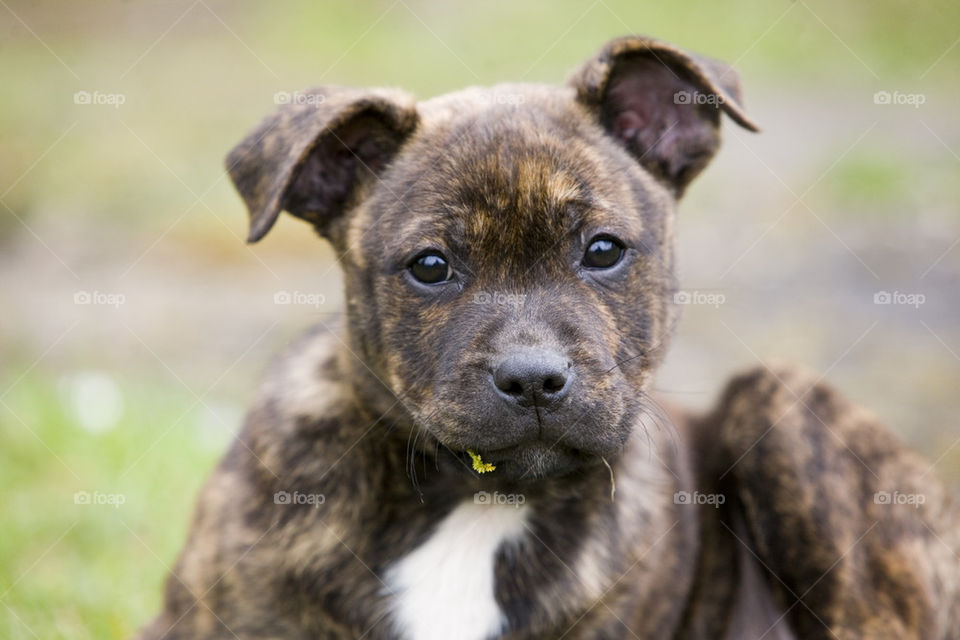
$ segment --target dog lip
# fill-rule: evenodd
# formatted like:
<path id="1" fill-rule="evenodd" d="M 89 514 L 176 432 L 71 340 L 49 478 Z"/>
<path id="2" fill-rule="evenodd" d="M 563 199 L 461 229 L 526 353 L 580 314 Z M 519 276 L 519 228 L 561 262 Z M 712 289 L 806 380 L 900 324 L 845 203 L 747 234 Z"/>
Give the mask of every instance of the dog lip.
<path id="1" fill-rule="evenodd" d="M 481 456 L 484 461 L 495 464 L 511 451 L 522 445 L 522 443 L 515 445 L 494 449 L 475 447 L 468 447 L 461 450 L 456 450 L 457 456 L 469 462 L 471 461 L 471 457 L 468 451 L 472 451 Z"/>
<path id="2" fill-rule="evenodd" d="M 485 460 L 488 459 L 492 462 L 498 456 L 502 457 L 511 453 L 520 447 L 542 441 L 542 439 L 536 436 L 528 438 L 511 443 L 504 446 L 499 446 L 495 448 L 477 446 L 464 448 L 461 453 L 466 453 L 468 448 L 483 456 Z"/>
<path id="3" fill-rule="evenodd" d="M 488 450 L 484 450 L 480 452 L 484 459 L 495 464 L 500 461 L 511 452 L 523 445 L 521 444 L 501 448 Z"/>
<path id="4" fill-rule="evenodd" d="M 495 464 L 501 463 L 513 457 L 516 452 L 526 446 L 539 444 L 544 445 L 549 449 L 558 448 L 578 452 L 581 450 L 575 449 L 571 449 L 562 443 L 557 441 L 551 441 L 537 437 L 534 437 L 506 446 L 494 449 L 486 448 L 471 448 L 469 449 L 482 456 L 483 460 L 490 463 Z M 468 461 L 470 457 L 466 450 L 457 453 Z"/>

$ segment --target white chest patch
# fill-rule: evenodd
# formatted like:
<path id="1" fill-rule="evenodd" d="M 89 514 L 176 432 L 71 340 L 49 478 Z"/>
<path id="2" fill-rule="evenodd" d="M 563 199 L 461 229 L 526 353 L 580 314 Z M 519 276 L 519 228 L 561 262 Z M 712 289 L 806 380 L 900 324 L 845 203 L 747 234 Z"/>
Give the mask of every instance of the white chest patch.
<path id="1" fill-rule="evenodd" d="M 449 514 L 423 544 L 401 559 L 388 570 L 386 582 L 394 600 L 391 606 L 394 626 L 400 637 L 406 640 L 485 640 L 495 637 L 503 631 L 506 620 L 495 599 L 494 561 L 496 552 L 502 543 L 517 539 L 523 534 L 528 507 L 477 503 L 463 502 Z"/>

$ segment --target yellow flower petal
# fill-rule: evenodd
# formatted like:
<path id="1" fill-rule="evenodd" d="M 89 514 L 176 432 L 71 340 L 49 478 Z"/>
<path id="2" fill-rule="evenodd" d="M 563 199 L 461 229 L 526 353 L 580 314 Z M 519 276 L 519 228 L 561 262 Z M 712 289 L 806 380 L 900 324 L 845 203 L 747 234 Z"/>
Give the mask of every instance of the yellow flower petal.
<path id="1" fill-rule="evenodd" d="M 471 456 L 473 469 L 477 472 L 481 474 L 494 471 L 497 467 L 492 464 L 483 462 L 483 461 L 480 455 L 472 450 L 467 450 L 467 453 Z"/>

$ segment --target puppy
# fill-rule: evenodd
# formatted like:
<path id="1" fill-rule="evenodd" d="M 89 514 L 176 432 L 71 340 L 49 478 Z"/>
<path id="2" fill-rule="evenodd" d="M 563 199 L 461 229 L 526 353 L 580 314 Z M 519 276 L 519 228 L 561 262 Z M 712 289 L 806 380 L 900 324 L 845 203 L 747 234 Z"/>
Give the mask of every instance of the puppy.
<path id="1" fill-rule="evenodd" d="M 142 640 L 224 638 L 418 640 L 556 639 L 960 638 L 960 522 L 956 508 L 923 462 L 813 375 L 788 367 L 760 368 L 732 380 L 714 411 L 697 417 L 658 403 L 649 390 L 674 325 L 674 214 L 676 202 L 718 149 L 722 115 L 751 130 L 758 128 L 744 110 L 737 73 L 720 63 L 643 36 L 614 39 L 560 86 L 519 85 L 473 88 L 418 103 L 402 91 L 317 87 L 270 116 L 228 155 L 228 170 L 251 215 L 250 242 L 263 238 L 283 209 L 312 225 L 341 255 L 347 296 L 345 318 L 335 330 L 310 331 L 271 369 L 238 437 L 202 492 L 186 546 L 167 584 L 163 612 L 139 636 Z"/>

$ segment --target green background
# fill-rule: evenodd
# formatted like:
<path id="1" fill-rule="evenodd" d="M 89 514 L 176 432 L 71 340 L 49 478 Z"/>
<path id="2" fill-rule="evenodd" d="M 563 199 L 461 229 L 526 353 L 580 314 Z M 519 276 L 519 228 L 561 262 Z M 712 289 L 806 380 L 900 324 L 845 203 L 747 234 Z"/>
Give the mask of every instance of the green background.
<path id="1" fill-rule="evenodd" d="M 329 249 L 296 220 L 284 219 L 261 245 L 245 246 L 246 213 L 223 173 L 223 156 L 274 104 L 273 94 L 322 83 L 399 86 L 423 98 L 465 86 L 506 81 L 556 82 L 611 37 L 632 32 L 649 34 L 733 63 L 742 75 L 748 108 L 765 129 L 755 137 L 726 124 L 727 147 L 680 207 L 681 284 L 692 289 L 724 293 L 723 308 L 688 307 L 658 387 L 675 402 L 707 407 L 730 370 L 773 357 L 802 361 L 876 411 L 900 436 L 936 462 L 933 473 L 959 481 L 960 343 L 960 262 L 958 77 L 960 4 L 953 2 L 640 2 L 633 0 L 489 2 L 18 2 L 0 1 L 0 395 L 0 632 L 3 638 L 124 638 L 158 609 L 162 581 L 185 535 L 195 493 L 234 432 L 268 357 L 313 322 L 327 322 L 340 306 L 340 279 Z M 925 294 L 922 308 L 874 306 L 871 296 L 883 290 Z M 324 295 L 320 307 L 274 304 L 278 290 Z M 75 104 L 77 91 L 123 95 L 121 106 Z M 74 494 L 82 491 L 123 496 L 123 505 L 75 504 Z M 877 91 L 924 96 L 921 106 L 876 104 Z M 123 295 L 121 306 L 75 304 L 76 293 Z"/>

